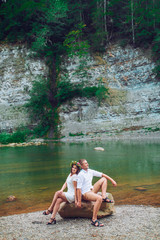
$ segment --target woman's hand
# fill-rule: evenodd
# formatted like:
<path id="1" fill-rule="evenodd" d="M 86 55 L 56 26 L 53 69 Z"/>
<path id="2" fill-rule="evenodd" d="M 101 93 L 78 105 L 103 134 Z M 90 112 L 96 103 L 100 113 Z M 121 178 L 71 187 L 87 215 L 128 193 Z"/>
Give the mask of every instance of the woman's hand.
<path id="1" fill-rule="evenodd" d="M 64 190 L 61 190 L 57 191 L 59 194 L 64 192 L 62 191 Z"/>

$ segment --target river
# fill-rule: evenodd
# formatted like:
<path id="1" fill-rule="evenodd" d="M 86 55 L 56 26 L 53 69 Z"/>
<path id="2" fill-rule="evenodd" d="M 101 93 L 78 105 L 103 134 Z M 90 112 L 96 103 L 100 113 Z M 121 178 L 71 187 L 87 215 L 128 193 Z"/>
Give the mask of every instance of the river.
<path id="1" fill-rule="evenodd" d="M 40 210 L 47 208 L 56 190 L 60 189 L 70 171 L 70 162 L 73 160 L 78 160 L 81 158 L 86 158 L 91 168 L 105 173 L 113 178 L 119 184 L 115 189 L 109 181 L 108 186 L 108 192 L 112 193 L 115 200 L 116 204 L 138 204 L 158 206 L 160 205 L 160 140 L 135 140 L 128 140 L 118 141 L 98 141 L 79 143 L 63 143 L 59 142 L 46 145 L 22 147 L 6 147 L 0 149 L 0 216 Z M 7 197 L 11 195 L 16 196 L 16 201 L 10 202 L 7 201 Z M 96 147 L 103 147 L 105 151 L 97 151 L 93 149 Z M 95 177 L 94 182 L 97 181 Z"/>

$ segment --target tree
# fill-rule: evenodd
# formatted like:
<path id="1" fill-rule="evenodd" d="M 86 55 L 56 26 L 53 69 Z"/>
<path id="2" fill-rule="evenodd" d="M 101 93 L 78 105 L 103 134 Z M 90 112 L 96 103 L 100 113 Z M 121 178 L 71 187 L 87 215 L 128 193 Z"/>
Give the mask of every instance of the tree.
<path id="1" fill-rule="evenodd" d="M 20 1 L 16 0 L 13 3 L 12 0 L 8 0 L 7 2 L 2 4 L 2 8 L 0 13 L 3 24 L 0 25 L 1 30 L 1 38 L 7 38 L 11 41 L 19 41 L 24 42 L 26 41 L 33 51 L 34 50 L 37 56 L 45 59 L 49 67 L 49 74 L 48 78 L 49 82 L 48 98 L 52 108 L 52 114 L 50 114 L 50 132 L 53 137 L 55 130 L 55 125 L 54 121 L 55 117 L 55 111 L 57 103 L 55 98 L 56 92 L 57 66 L 60 56 L 64 50 L 63 42 L 65 38 L 67 22 L 67 13 L 68 9 L 66 1 L 61 0 L 42 0 L 38 1 L 34 0 L 24 0 Z"/>

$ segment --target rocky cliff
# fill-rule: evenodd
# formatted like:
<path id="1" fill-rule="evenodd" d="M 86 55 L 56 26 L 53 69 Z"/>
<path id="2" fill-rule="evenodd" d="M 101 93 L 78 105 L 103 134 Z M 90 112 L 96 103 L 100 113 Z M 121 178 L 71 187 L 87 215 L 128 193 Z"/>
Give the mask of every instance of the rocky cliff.
<path id="1" fill-rule="evenodd" d="M 26 102 L 29 97 L 28 93 L 32 86 L 33 81 L 37 79 L 40 76 L 46 76 L 48 70 L 43 61 L 39 60 L 33 58 L 33 54 L 25 46 L 7 45 L 0 45 L 0 131 L 9 131 L 23 125 L 24 127 L 30 123 L 28 116 L 23 106 Z"/>
<path id="2" fill-rule="evenodd" d="M 97 84 L 101 81 L 109 90 L 110 96 L 99 106 L 97 100 L 95 99 L 78 98 L 73 100 L 69 105 L 69 103 L 62 105 L 60 114 L 62 125 L 62 135 L 66 136 L 70 134 L 76 134 L 81 133 L 91 135 L 95 133 L 107 133 L 150 128 L 160 128 L 160 85 L 152 71 L 155 66 L 150 56 L 149 52 L 144 53 L 141 49 L 134 49 L 130 46 L 123 48 L 117 45 L 113 45 L 107 49 L 103 56 L 93 56 L 86 65 L 88 72 L 90 85 Z M 72 60 L 65 66 L 68 70 L 71 81 L 76 82 L 80 81 L 76 75 L 75 70 L 78 64 L 76 60 Z"/>
<path id="3" fill-rule="evenodd" d="M 98 85 L 101 81 L 109 90 L 110 96 L 99 106 L 97 99 L 77 98 L 62 105 L 60 111 L 61 129 L 62 135 L 67 136 L 71 133 L 76 134 L 81 133 L 85 134 L 106 133 L 140 129 L 147 128 L 160 128 L 160 85 L 152 71 L 155 65 L 147 51 L 146 53 L 139 49 L 134 49 L 129 46 L 122 48 L 116 44 L 107 48 L 105 53 L 101 56 L 97 55 L 92 56 L 86 63 L 86 68 L 85 66 L 87 84 L 92 85 Z M 45 64 L 42 60 L 38 60 L 31 57 L 31 52 L 24 46 L 13 46 L 0 45 L 0 131 L 14 129 L 19 126 L 30 124 L 27 114 L 23 106 L 29 97 L 28 92 L 31 89 L 33 81 L 40 76 L 46 77 L 48 70 Z M 68 72 L 70 80 L 76 84 L 83 79 L 75 72 L 79 63 L 77 59 L 66 60 L 64 65 Z"/>

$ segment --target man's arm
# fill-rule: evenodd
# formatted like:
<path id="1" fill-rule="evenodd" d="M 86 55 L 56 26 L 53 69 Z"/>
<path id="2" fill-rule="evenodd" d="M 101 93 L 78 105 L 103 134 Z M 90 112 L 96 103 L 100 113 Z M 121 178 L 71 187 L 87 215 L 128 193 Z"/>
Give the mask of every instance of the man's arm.
<path id="1" fill-rule="evenodd" d="M 111 182 L 115 188 L 117 185 L 116 181 L 115 181 L 110 177 L 107 175 L 103 173 L 102 172 L 102 177 L 104 177 L 108 180 L 111 181 Z"/>
<path id="2" fill-rule="evenodd" d="M 77 199 L 78 199 L 77 203 L 77 207 L 81 208 L 81 189 L 79 188 L 77 188 Z"/>

